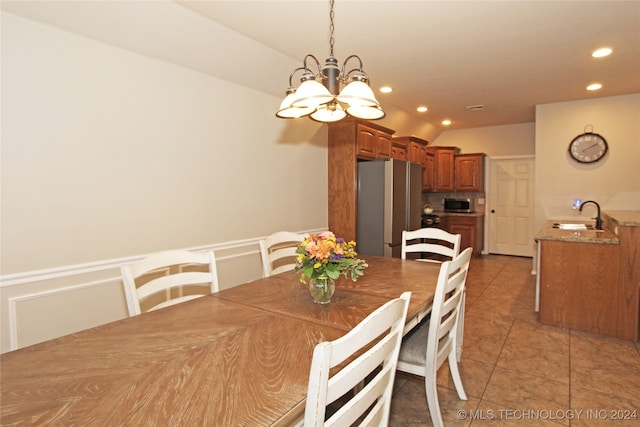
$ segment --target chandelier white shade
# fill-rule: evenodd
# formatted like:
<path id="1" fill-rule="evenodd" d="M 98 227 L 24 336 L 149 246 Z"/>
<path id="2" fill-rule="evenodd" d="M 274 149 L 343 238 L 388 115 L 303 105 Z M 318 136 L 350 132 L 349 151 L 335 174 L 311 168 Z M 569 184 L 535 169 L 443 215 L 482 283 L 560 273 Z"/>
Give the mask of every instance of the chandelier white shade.
<path id="1" fill-rule="evenodd" d="M 276 115 L 280 118 L 296 118 L 309 116 L 313 120 L 321 122 L 333 122 L 341 120 L 349 115 L 360 119 L 374 120 L 383 118 L 385 114 L 375 96 L 368 83 L 369 79 L 363 68 L 361 59 L 356 55 L 350 55 L 339 69 L 337 60 L 333 55 L 334 40 L 333 35 L 334 26 L 333 21 L 334 14 L 333 10 L 334 0 L 330 0 L 330 55 L 326 58 L 324 68 L 314 55 L 308 54 L 304 57 L 303 66 L 295 69 L 289 77 L 289 87 Z M 297 88 L 293 86 L 293 77 L 298 71 L 302 72 L 300 84 Z M 352 60 L 357 60 L 358 67 L 347 71 L 346 66 Z M 318 73 L 314 73 L 307 63 L 308 59 L 313 61 Z"/>

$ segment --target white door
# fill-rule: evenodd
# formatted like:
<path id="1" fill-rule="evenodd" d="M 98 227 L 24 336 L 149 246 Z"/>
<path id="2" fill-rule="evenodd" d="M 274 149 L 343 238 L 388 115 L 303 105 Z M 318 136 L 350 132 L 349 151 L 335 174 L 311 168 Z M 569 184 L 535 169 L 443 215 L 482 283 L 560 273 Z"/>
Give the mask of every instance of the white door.
<path id="1" fill-rule="evenodd" d="M 533 257 L 534 253 L 534 158 L 525 158 L 501 159 L 490 159 L 489 192 L 488 196 L 489 210 L 489 253 Z"/>

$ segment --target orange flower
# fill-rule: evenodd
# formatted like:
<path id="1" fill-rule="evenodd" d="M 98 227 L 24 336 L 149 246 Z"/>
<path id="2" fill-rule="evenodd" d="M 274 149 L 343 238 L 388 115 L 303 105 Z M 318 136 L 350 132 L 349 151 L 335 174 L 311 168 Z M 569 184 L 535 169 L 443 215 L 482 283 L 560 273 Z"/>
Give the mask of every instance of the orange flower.
<path id="1" fill-rule="evenodd" d="M 297 247 L 297 264 L 295 270 L 302 273 L 300 281 L 305 282 L 305 278 L 329 277 L 335 280 L 341 273 L 346 277 L 351 277 L 354 281 L 363 274 L 363 270 L 367 265 L 364 261 L 356 258 L 357 254 L 355 250 L 356 243 L 353 241 L 346 242 L 343 238 L 337 238 L 333 232 L 327 231 L 317 234 L 311 234 Z"/>

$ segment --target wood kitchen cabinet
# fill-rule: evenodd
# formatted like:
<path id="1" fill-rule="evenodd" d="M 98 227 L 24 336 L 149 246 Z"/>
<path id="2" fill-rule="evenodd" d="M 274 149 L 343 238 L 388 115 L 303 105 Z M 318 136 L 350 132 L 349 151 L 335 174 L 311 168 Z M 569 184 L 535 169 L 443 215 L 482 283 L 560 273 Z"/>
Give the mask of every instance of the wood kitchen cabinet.
<path id="1" fill-rule="evenodd" d="M 475 153 L 473 154 L 461 154 L 455 155 L 454 162 L 455 191 L 460 192 L 484 192 L 484 165 L 485 153 Z"/>
<path id="2" fill-rule="evenodd" d="M 434 155 L 434 171 L 433 192 L 451 192 L 455 190 L 455 156 L 460 153 L 460 149 L 456 147 L 446 147 L 430 147 L 429 149 Z"/>
<path id="3" fill-rule="evenodd" d="M 408 141 L 402 138 L 392 138 L 391 154 L 391 158 L 405 161 L 409 161 L 409 148 Z"/>
<path id="4" fill-rule="evenodd" d="M 378 158 L 391 158 L 392 146 L 392 136 L 393 132 L 389 129 L 370 124 L 357 123 L 357 134 L 355 143 L 357 144 L 357 157 L 361 159 L 372 160 Z"/>
<path id="5" fill-rule="evenodd" d="M 547 240 L 539 241 L 540 249 L 539 269 L 540 279 L 539 319 L 540 323 L 628 339 L 637 339 L 637 325 L 629 331 L 629 323 L 619 322 L 620 301 L 624 301 L 625 296 L 617 282 L 618 264 L 614 261 L 618 259 L 619 245 Z"/>
<path id="6" fill-rule="evenodd" d="M 422 179 L 423 180 L 422 191 L 429 191 L 432 186 L 433 178 L 433 163 L 429 164 L 427 162 L 427 147 L 428 141 L 412 136 L 402 136 L 393 138 L 394 141 L 402 142 L 408 146 L 408 156 L 407 160 L 422 165 L 423 170 Z"/>
<path id="7" fill-rule="evenodd" d="M 447 215 L 443 228 L 453 234 L 461 234 L 461 241 L 460 252 L 461 252 L 468 247 L 473 247 L 473 254 L 477 256 L 481 254 L 483 248 L 484 238 L 484 216 L 466 215 L 454 216 L 456 215 Z M 443 223 L 441 218 L 441 220 L 441 226 Z"/>
<path id="8" fill-rule="evenodd" d="M 387 151 L 390 154 L 385 157 L 390 157 L 392 136 L 395 131 L 370 122 L 350 118 L 328 124 L 328 227 L 338 236 L 348 240 L 356 240 L 357 169 L 357 159 L 373 159 Z"/>
<path id="9" fill-rule="evenodd" d="M 539 319 L 541 323 L 636 341 L 640 341 L 640 268 L 640 211 L 602 211 L 603 230 L 578 232 L 553 228 L 554 220 L 549 220 L 536 235 L 538 247 L 537 276 L 537 288 Z"/>
<path id="10" fill-rule="evenodd" d="M 423 192 L 430 192 L 434 191 L 435 185 L 434 179 L 435 167 L 435 160 L 433 152 L 427 151 L 425 154 L 425 167 L 423 175 Z"/>

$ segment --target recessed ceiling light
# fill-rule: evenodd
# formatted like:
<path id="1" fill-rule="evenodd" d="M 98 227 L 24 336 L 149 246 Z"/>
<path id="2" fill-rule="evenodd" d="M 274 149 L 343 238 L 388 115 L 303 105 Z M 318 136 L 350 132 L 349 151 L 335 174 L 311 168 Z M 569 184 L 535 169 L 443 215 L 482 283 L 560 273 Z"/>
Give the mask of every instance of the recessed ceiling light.
<path id="1" fill-rule="evenodd" d="M 417 111 L 421 113 L 429 111 L 427 110 L 429 109 L 425 106 L 421 106 L 417 108 Z"/>
<path id="2" fill-rule="evenodd" d="M 390 93 L 394 90 L 390 87 L 388 86 L 384 86 L 380 88 L 380 92 L 383 93 Z"/>
<path id="3" fill-rule="evenodd" d="M 443 124 L 441 125 L 448 126 L 452 124 L 451 120 L 447 119 L 446 119 L 441 122 Z"/>
<path id="4" fill-rule="evenodd" d="M 594 83 L 589 85 L 586 87 L 587 90 L 592 91 L 598 90 L 602 88 L 602 84 L 598 83 Z"/>
<path id="5" fill-rule="evenodd" d="M 596 50 L 592 53 L 592 57 L 597 58 L 605 57 L 611 54 L 612 53 L 612 49 L 607 47 L 603 47 L 605 48 L 600 48 Z"/>

